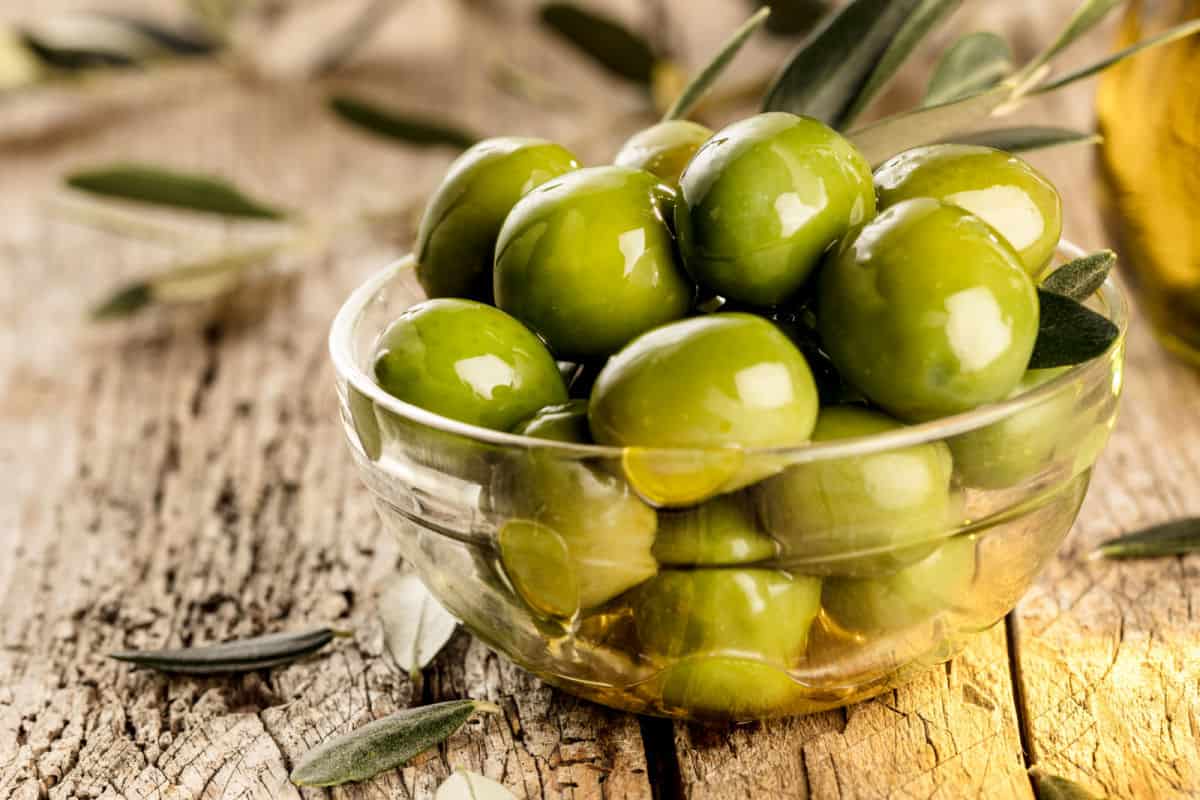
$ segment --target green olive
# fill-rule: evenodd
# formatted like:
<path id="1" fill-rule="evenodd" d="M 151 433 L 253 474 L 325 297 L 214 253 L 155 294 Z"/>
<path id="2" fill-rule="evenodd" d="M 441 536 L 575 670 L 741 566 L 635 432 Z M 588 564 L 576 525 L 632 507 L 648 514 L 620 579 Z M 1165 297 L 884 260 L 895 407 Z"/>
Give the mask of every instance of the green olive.
<path id="1" fill-rule="evenodd" d="M 831 255 L 819 275 L 818 326 L 823 345 L 841 374 L 874 403 L 903 421 L 918 422 L 964 411 L 1007 397 L 1023 376 L 1038 332 L 1038 301 L 1034 285 L 1014 251 L 986 223 L 968 212 L 933 199 L 906 200 L 886 210 Z"/>
<path id="2" fill-rule="evenodd" d="M 381 334 L 375 348 L 374 375 L 380 386 L 398 399 L 456 420 L 498 430 L 506 430 L 544 406 L 565 402 L 568 394 L 556 364 L 540 340 L 516 320 L 497 309 L 471 300 L 444 298 L 425 301 L 408 309 Z"/>
<path id="3" fill-rule="evenodd" d="M 795 466 L 755 487 L 762 524 L 782 544 L 784 558 L 809 573 L 867 576 L 890 573 L 929 554 L 937 546 L 936 537 L 952 525 L 950 495 L 952 464 L 949 449 L 940 440 L 935 442 L 861 456 L 821 460 Z M 870 436 L 902 429 L 904 425 L 878 412 L 857 406 L 823 407 L 812 436 L 814 443 Z"/>
<path id="4" fill-rule="evenodd" d="M 777 305 L 796 293 L 817 265 L 823 253 L 853 226 L 870 219 L 875 213 L 875 197 L 869 165 L 848 141 L 818 120 L 773 111 L 738 122 L 718 132 L 700 148 L 680 178 L 680 198 L 675 210 L 675 221 L 685 268 L 700 285 L 730 299 L 756 305 Z"/>
<path id="5" fill-rule="evenodd" d="M 724 565 L 753 563 L 775 558 L 778 548 L 778 544 L 759 528 L 751 499 L 741 492 L 720 496 L 688 510 L 659 512 L 658 532 L 652 553 L 661 565 Z"/>
<path id="6" fill-rule="evenodd" d="M 695 290 L 675 262 L 673 237 L 662 215 L 671 192 L 647 172 L 612 166 L 582 169 L 545 183 L 519 201 L 505 222 L 497 242 L 494 282 L 496 304 L 540 334 L 559 357 L 575 360 L 595 359 L 614 353 L 639 334 L 688 313 Z"/>
<path id="7" fill-rule="evenodd" d="M 921 624 L 943 611 L 965 602 L 974 580 L 976 565 L 974 536 L 959 536 L 947 541 L 923 559 L 889 576 L 874 578 L 827 578 L 823 584 L 821 602 L 825 612 L 839 628 L 858 633 L 895 631 Z"/>
<path id="8" fill-rule="evenodd" d="M 511 432 L 521 435 L 570 443 L 591 443 L 587 417 L 587 400 L 573 399 L 561 404 L 541 408 L 531 417 L 518 424 Z"/>
<path id="9" fill-rule="evenodd" d="M 577 169 L 579 165 L 572 154 L 560 146 L 540 139 L 501 137 L 486 140 L 474 145 L 457 158 L 428 204 L 419 227 L 417 243 L 417 277 L 429 297 L 465 297 L 486 301 L 492 298 L 492 272 L 496 239 L 506 217 L 518 200 L 533 188 L 556 176 Z"/>
<path id="10" fill-rule="evenodd" d="M 686 120 L 666 120 L 636 133 L 622 145 L 614 160 L 616 165 L 645 170 L 653 174 L 667 184 L 677 185 L 680 175 L 700 146 L 712 136 L 712 131 L 697 123 Z"/>
<path id="11" fill-rule="evenodd" d="M 950 144 L 941 144 L 915 148 L 899 154 L 880 167 L 874 175 L 882 209 L 904 200 L 919 197 L 938 199 L 973 213 L 993 227 L 1017 252 L 1026 271 L 1035 279 L 1043 272 L 1057 247 L 1062 227 L 1062 202 L 1053 184 L 1026 162 L 1010 153 L 986 147 Z"/>

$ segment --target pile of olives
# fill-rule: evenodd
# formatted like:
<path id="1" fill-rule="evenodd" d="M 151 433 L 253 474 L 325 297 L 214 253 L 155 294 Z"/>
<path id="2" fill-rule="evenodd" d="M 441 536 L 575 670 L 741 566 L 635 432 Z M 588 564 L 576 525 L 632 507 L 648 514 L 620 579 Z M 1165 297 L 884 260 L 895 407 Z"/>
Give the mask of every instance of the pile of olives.
<path id="1" fill-rule="evenodd" d="M 817 120 L 773 111 L 738 122 L 716 133 L 690 121 L 663 122 L 630 138 L 609 166 L 582 168 L 570 152 L 550 141 L 496 138 L 474 146 L 456 161 L 424 212 L 415 258 L 418 279 L 430 298 L 408 309 L 379 336 L 372 366 L 379 386 L 401 400 L 461 422 L 551 442 L 618 446 L 624 455 L 618 464 L 564 456 L 561 447 L 530 447 L 528 457 L 504 462 L 485 486 L 497 513 L 496 564 L 522 603 L 541 618 L 576 620 L 618 608 L 641 657 L 660 664 L 661 705 L 698 715 L 753 716 L 786 706 L 796 686 L 786 672 L 804 657 L 814 625 L 847 637 L 879 635 L 927 622 L 971 589 L 976 551 L 971 536 L 946 536 L 962 517 L 958 488 L 1014 481 L 1045 453 L 1031 447 L 1022 464 L 1003 463 L 1004 428 L 948 446 L 939 441 L 840 459 L 790 463 L 780 454 L 803 444 L 878 435 L 1008 398 L 1053 376 L 1026 372 L 1038 328 L 1036 281 L 1047 268 L 1061 233 L 1061 201 L 1052 184 L 1012 154 L 981 147 L 937 144 L 901 153 L 874 171 L 848 140 Z M 1056 408 L 1034 423 L 1054 428 Z"/>

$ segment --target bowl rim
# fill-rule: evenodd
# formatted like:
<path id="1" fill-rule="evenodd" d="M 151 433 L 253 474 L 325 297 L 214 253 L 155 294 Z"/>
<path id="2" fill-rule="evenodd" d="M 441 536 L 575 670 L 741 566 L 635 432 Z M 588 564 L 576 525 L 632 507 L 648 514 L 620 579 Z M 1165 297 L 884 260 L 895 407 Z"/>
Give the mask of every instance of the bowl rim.
<path id="1" fill-rule="evenodd" d="M 367 306 L 390 281 L 402 271 L 415 268 L 415 257 L 409 253 L 373 273 L 352 291 L 335 315 L 328 337 L 329 350 L 338 377 L 355 390 L 388 411 L 415 423 L 493 446 L 556 451 L 564 457 L 619 458 L 631 448 L 651 459 L 657 453 L 669 458 L 684 453 L 699 454 L 738 450 L 746 457 L 787 457 L 789 461 L 804 462 L 860 456 L 934 442 L 980 429 L 1022 412 L 1074 383 L 1086 381 L 1092 375 L 1108 370 L 1107 363 L 1115 350 L 1124 346 L 1128 328 L 1129 309 L 1127 297 L 1113 276 L 1109 276 L 1097 292 L 1105 314 L 1118 328 L 1118 335 L 1104 353 L 1012 399 L 982 405 L 972 410 L 878 434 L 817 443 L 749 448 L 733 445 L 726 447 L 648 447 L 566 443 L 484 428 L 443 416 L 395 398 L 383 390 L 356 362 L 353 346 L 356 323 Z M 1069 260 L 1085 256 L 1085 250 L 1066 240 L 1061 240 L 1056 250 Z"/>

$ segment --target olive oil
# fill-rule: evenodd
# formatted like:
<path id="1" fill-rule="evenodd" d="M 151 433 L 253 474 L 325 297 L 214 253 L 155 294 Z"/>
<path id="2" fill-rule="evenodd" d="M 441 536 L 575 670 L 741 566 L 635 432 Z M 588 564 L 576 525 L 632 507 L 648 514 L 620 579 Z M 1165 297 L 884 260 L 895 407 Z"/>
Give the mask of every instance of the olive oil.
<path id="1" fill-rule="evenodd" d="M 1200 365 L 1200 38 L 1188 37 L 1180 41 L 1144 52 L 1106 72 L 1098 94 L 1098 114 L 1104 139 L 1101 160 L 1116 233 L 1125 255 L 1123 270 L 1159 338 L 1170 348 Z M 1133 0 L 1120 27 L 1118 49 L 1180 23 L 1200 17 L 1200 0 Z"/>

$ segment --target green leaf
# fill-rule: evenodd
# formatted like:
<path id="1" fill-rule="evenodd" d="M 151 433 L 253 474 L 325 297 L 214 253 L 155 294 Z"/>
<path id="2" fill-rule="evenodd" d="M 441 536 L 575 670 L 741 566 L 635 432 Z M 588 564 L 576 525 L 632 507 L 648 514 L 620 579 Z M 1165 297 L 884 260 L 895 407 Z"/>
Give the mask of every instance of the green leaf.
<path id="1" fill-rule="evenodd" d="M 426 117 L 381 107 L 365 100 L 343 95 L 337 95 L 330 98 L 329 105 L 332 111 L 346 121 L 375 134 L 419 146 L 444 145 L 465 149 L 476 143 L 480 137 L 463 129 Z"/>
<path id="2" fill-rule="evenodd" d="M 1011 73 L 1013 68 L 1012 54 L 1008 44 L 1002 37 L 990 32 L 977 32 L 962 37 L 944 52 L 935 69 L 926 91 L 923 106 L 927 107 L 939 105 L 974 95 L 993 87 Z"/>
<path id="3" fill-rule="evenodd" d="M 1015 153 L 1032 151 L 1074 144 L 1094 144 L 1102 140 L 1097 133 L 1077 131 L 1063 128 L 1043 126 L 1016 126 L 981 130 L 953 136 L 945 141 L 953 143 L 986 146 Z"/>
<path id="4" fill-rule="evenodd" d="M 594 60 L 614 75 L 646 86 L 650 86 L 657 61 L 653 48 L 648 41 L 612 18 L 594 13 L 570 2 L 548 2 L 541 5 L 539 14 L 541 23 Z"/>
<path id="5" fill-rule="evenodd" d="M 1028 369 L 1041 369 L 1074 365 L 1088 361 L 1105 353 L 1120 333 L 1116 325 L 1106 318 L 1068 297 L 1039 288 L 1039 329 Z"/>
<path id="6" fill-rule="evenodd" d="M 336 633 L 327 626 L 298 633 L 285 633 L 262 636 L 202 647 L 145 651 L 126 651 L 111 653 L 110 658 L 166 672 L 199 675 L 216 674 L 251 671 L 284 664 L 315 652 L 330 642 Z"/>
<path id="7" fill-rule="evenodd" d="M 922 0 L 897 32 L 863 86 L 846 112 L 840 127 L 848 127 L 893 77 L 921 41 L 961 5 L 962 0 Z"/>
<path id="8" fill-rule="evenodd" d="M 1116 262 L 1116 254 L 1110 250 L 1102 250 L 1069 262 L 1060 267 L 1043 280 L 1041 286 L 1047 291 L 1062 295 L 1080 302 L 1084 301 L 1097 291 L 1104 282 Z"/>
<path id="9" fill-rule="evenodd" d="M 406 709 L 367 724 L 347 734 L 329 740 L 303 755 L 290 776 L 292 783 L 303 786 L 330 786 L 368 779 L 381 772 L 401 766 L 411 758 L 443 741 L 455 732 L 476 712 L 499 713 L 500 709 L 492 704 L 469 699 L 451 701 L 415 708 Z"/>
<path id="10" fill-rule="evenodd" d="M 1173 27 L 1157 35 L 1138 42 L 1094 63 L 1068 73 L 1036 88 L 1032 94 L 1042 94 L 1053 91 L 1098 73 L 1143 50 L 1172 42 L 1200 32 L 1200 20 L 1193 21 Z"/>
<path id="11" fill-rule="evenodd" d="M 211 39 L 172 29 L 144 19 L 116 14 L 92 13 L 77 13 L 47 17 L 22 28 L 24 43 L 45 65 L 58 69 L 77 70 L 98 67 L 132 66 L 151 59 L 171 56 L 182 57 L 208 55 L 216 48 Z"/>
<path id="12" fill-rule="evenodd" d="M 121 53 L 102 50 L 87 49 L 76 46 L 65 46 L 53 43 L 34 32 L 26 30 L 20 33 L 22 43 L 46 67 L 64 70 L 78 70 L 109 67 L 131 67 L 136 63 L 136 59 Z"/>
<path id="13" fill-rule="evenodd" d="M 663 120 L 683 119 L 706 93 L 749 38 L 767 18 L 770 13 L 770 8 L 762 8 L 739 27 L 729 38 L 710 61 L 688 84 L 665 114 Z"/>
<path id="14" fill-rule="evenodd" d="M 783 111 L 815 117 L 834 127 L 841 127 L 855 99 L 895 37 L 922 0 L 851 0 L 801 43 L 766 94 L 762 107 L 764 111 Z"/>
<path id="15" fill-rule="evenodd" d="M 385 648 L 399 668 L 418 684 L 420 680 L 421 670 L 428 665 L 449 640 L 457 628 L 458 622 L 431 594 L 416 574 L 406 573 L 388 587 L 380 599 L 379 615 L 381 621 Z"/>
<path id="16" fill-rule="evenodd" d="M 484 776 L 462 769 L 458 769 L 438 787 L 433 800 L 515 800 L 514 795 L 503 785 Z"/>
<path id="17" fill-rule="evenodd" d="M 1102 800 L 1090 792 L 1074 781 L 1047 772 L 1039 766 L 1033 766 L 1029 771 L 1038 800 Z"/>
<path id="18" fill-rule="evenodd" d="M 151 287 L 146 282 L 137 282 L 126 286 L 116 291 L 104 301 L 98 304 L 91 310 L 90 315 L 95 321 L 120 318 L 132 315 L 151 303 L 153 299 Z"/>
<path id="19" fill-rule="evenodd" d="M 208 56 L 220 49 L 221 44 L 205 33 L 185 28 L 169 27 L 156 21 L 129 15 L 105 12 L 95 15 L 131 29 L 157 45 L 162 51 L 181 57 L 191 57 Z"/>
<path id="20" fill-rule="evenodd" d="M 247 196 L 234 186 L 219 178 L 175 171 L 150 165 L 128 163 L 96 168 L 74 172 L 66 178 L 66 183 L 73 188 L 99 195 L 234 217 L 265 219 L 282 219 L 287 212 L 264 204 Z"/>
<path id="21" fill-rule="evenodd" d="M 894 154 L 922 144 L 946 140 L 978 124 L 1011 99 L 1009 87 L 1001 86 L 984 93 L 943 105 L 926 108 L 886 118 L 870 125 L 852 131 L 847 135 L 872 165 L 881 163 Z"/>
<path id="22" fill-rule="evenodd" d="M 1136 532 L 1105 541 L 1097 548 L 1096 553 L 1104 557 L 1117 559 L 1130 558 L 1142 558 L 1189 554 L 1200 551 L 1200 517 L 1191 517 L 1151 526 Z"/>
<path id="23" fill-rule="evenodd" d="M 1063 51 L 1102 21 L 1104 17 L 1125 0 L 1083 0 L 1055 41 L 1026 66 L 1022 70 L 1024 74 L 1031 74 Z"/>
<path id="24" fill-rule="evenodd" d="M 829 0 L 773 0 L 769 2 L 762 0 L 753 0 L 750 4 L 771 9 L 771 15 L 767 20 L 765 26 L 768 33 L 778 36 L 793 36 L 809 32 L 824 18 L 829 8 Z"/>

